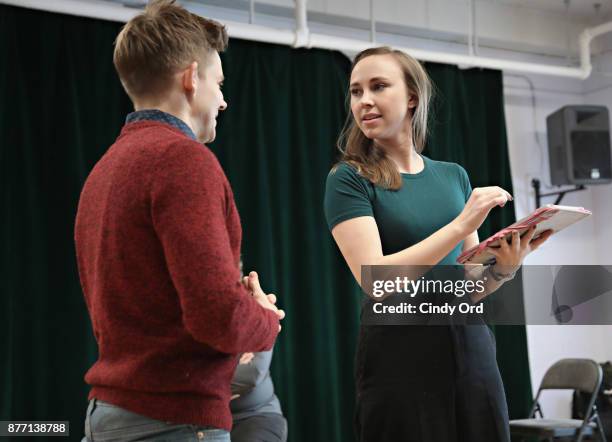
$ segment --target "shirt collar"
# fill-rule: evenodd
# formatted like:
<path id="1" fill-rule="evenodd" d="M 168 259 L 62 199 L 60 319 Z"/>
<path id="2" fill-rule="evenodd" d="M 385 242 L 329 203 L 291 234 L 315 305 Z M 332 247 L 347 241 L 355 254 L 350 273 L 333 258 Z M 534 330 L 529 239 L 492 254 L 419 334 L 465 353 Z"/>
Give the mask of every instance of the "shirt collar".
<path id="1" fill-rule="evenodd" d="M 145 120 L 162 122 L 170 125 L 178 129 L 192 139 L 198 141 L 194 133 L 188 125 L 183 121 L 175 116 L 157 109 L 146 109 L 144 110 L 138 110 L 127 115 L 125 124 L 140 121 L 145 121 Z"/>

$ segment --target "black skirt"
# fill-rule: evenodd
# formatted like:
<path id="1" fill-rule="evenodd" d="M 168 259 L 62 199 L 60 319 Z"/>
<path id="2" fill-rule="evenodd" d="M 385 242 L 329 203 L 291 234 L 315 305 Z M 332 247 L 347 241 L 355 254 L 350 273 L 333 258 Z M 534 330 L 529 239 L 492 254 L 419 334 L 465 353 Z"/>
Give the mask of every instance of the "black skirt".
<path id="1" fill-rule="evenodd" d="M 362 326 L 360 330 L 356 366 L 356 411 L 355 424 L 357 441 L 365 442 L 509 442 L 508 413 L 504 390 L 496 360 L 494 336 L 486 325 L 394 326 L 388 325 Z"/>

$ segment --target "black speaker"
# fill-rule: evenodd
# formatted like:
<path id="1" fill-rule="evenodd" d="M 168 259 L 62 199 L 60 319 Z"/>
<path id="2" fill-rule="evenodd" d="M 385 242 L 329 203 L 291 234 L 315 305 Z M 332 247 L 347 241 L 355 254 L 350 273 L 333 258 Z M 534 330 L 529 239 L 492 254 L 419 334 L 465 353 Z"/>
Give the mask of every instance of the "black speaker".
<path id="1" fill-rule="evenodd" d="M 547 117 L 547 131 L 551 181 L 552 185 L 577 184 L 604 184 L 612 181 L 612 154 L 610 142 L 609 117 L 608 109 L 604 106 L 584 105 L 568 105 L 558 110 Z"/>

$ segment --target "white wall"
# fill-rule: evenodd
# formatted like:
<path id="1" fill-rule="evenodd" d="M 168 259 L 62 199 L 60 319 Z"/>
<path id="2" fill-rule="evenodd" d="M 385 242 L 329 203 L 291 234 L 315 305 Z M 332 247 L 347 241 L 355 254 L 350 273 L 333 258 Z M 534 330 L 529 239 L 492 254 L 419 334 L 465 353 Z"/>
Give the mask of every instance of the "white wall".
<path id="1" fill-rule="evenodd" d="M 612 185 L 595 186 L 592 191 L 593 205 L 597 210 L 594 214 L 595 237 L 598 241 L 597 254 L 597 260 L 599 264 L 608 266 L 612 265 Z M 612 54 L 608 53 L 596 59 L 595 64 L 595 72 L 588 81 L 583 82 L 584 97 L 585 103 L 603 105 L 612 111 L 612 76 Z M 594 353 L 600 355 L 600 360 L 612 360 L 612 326 L 602 327 L 600 346 L 594 345 Z M 597 71 L 603 71 L 609 73 L 601 76 Z M 607 310 L 612 316 L 612 308 Z"/>
<path id="2" fill-rule="evenodd" d="M 532 178 L 537 177 L 542 181 L 542 192 L 553 191 L 546 183 L 550 182 L 548 164 L 546 129 L 546 116 L 567 104 L 603 104 L 612 108 L 612 86 L 592 93 L 584 93 L 589 84 L 576 80 L 561 80 L 548 77 L 528 76 L 535 86 L 532 92 L 527 80 L 511 75 L 504 75 L 505 106 L 511 168 L 515 198 L 515 209 L 517 218 L 524 217 L 535 208 L 534 194 L 530 184 Z M 561 204 L 582 206 L 593 211 L 593 216 L 559 233 L 526 260 L 527 265 L 612 264 L 612 235 L 609 228 L 612 217 L 612 186 L 591 186 L 587 190 L 566 195 Z M 527 327 L 527 335 L 532 385 L 535 393 L 547 368 L 558 359 L 570 357 L 592 358 L 598 361 L 612 360 L 612 326 L 544 326 L 532 325 Z M 542 404 L 548 415 L 569 417 L 571 394 L 567 392 L 556 393 L 550 392 L 543 397 Z M 551 296 L 540 292 L 526 278 L 525 285 L 526 309 L 529 309 L 530 299 L 537 300 L 542 296 Z M 555 200 L 550 198 L 543 199 L 542 204 L 551 203 Z M 612 312 L 612 304 L 607 299 L 608 311 Z M 600 82 L 589 87 L 604 87 Z M 534 92 L 536 106 L 532 106 Z M 612 78 L 606 78 L 608 84 Z"/>
<path id="3" fill-rule="evenodd" d="M 601 186 L 593 189 L 593 203 L 598 209 L 595 218 L 595 224 L 596 236 L 602 245 L 597 251 L 598 262 L 608 265 L 612 264 L 612 185 L 607 186 Z M 612 113 L 612 78 L 612 74 L 604 75 L 599 74 L 595 72 L 588 80 L 584 82 L 584 92 L 585 102 L 590 104 L 605 105 Z M 602 71 L 612 73 L 612 53 L 608 53 L 596 60 L 595 67 L 596 71 Z"/>

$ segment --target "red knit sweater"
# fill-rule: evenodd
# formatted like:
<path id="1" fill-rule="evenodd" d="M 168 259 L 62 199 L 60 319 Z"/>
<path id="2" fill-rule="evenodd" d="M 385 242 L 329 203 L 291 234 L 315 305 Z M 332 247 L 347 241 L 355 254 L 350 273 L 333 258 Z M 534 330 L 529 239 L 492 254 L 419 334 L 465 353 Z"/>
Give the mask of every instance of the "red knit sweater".
<path id="1" fill-rule="evenodd" d="M 75 238 L 80 279 L 99 349 L 99 358 L 84 377 L 92 387 L 91 396 L 155 419 L 227 429 L 231 429 L 230 384 L 237 362 L 236 354 L 248 351 L 263 351 L 271 348 L 278 332 L 278 320 L 274 313 L 261 307 L 240 284 L 239 261 L 241 227 L 230 186 L 214 154 L 170 125 L 152 120 L 126 124 L 116 141 L 96 165 L 87 179 L 80 198 L 75 229 Z"/>

